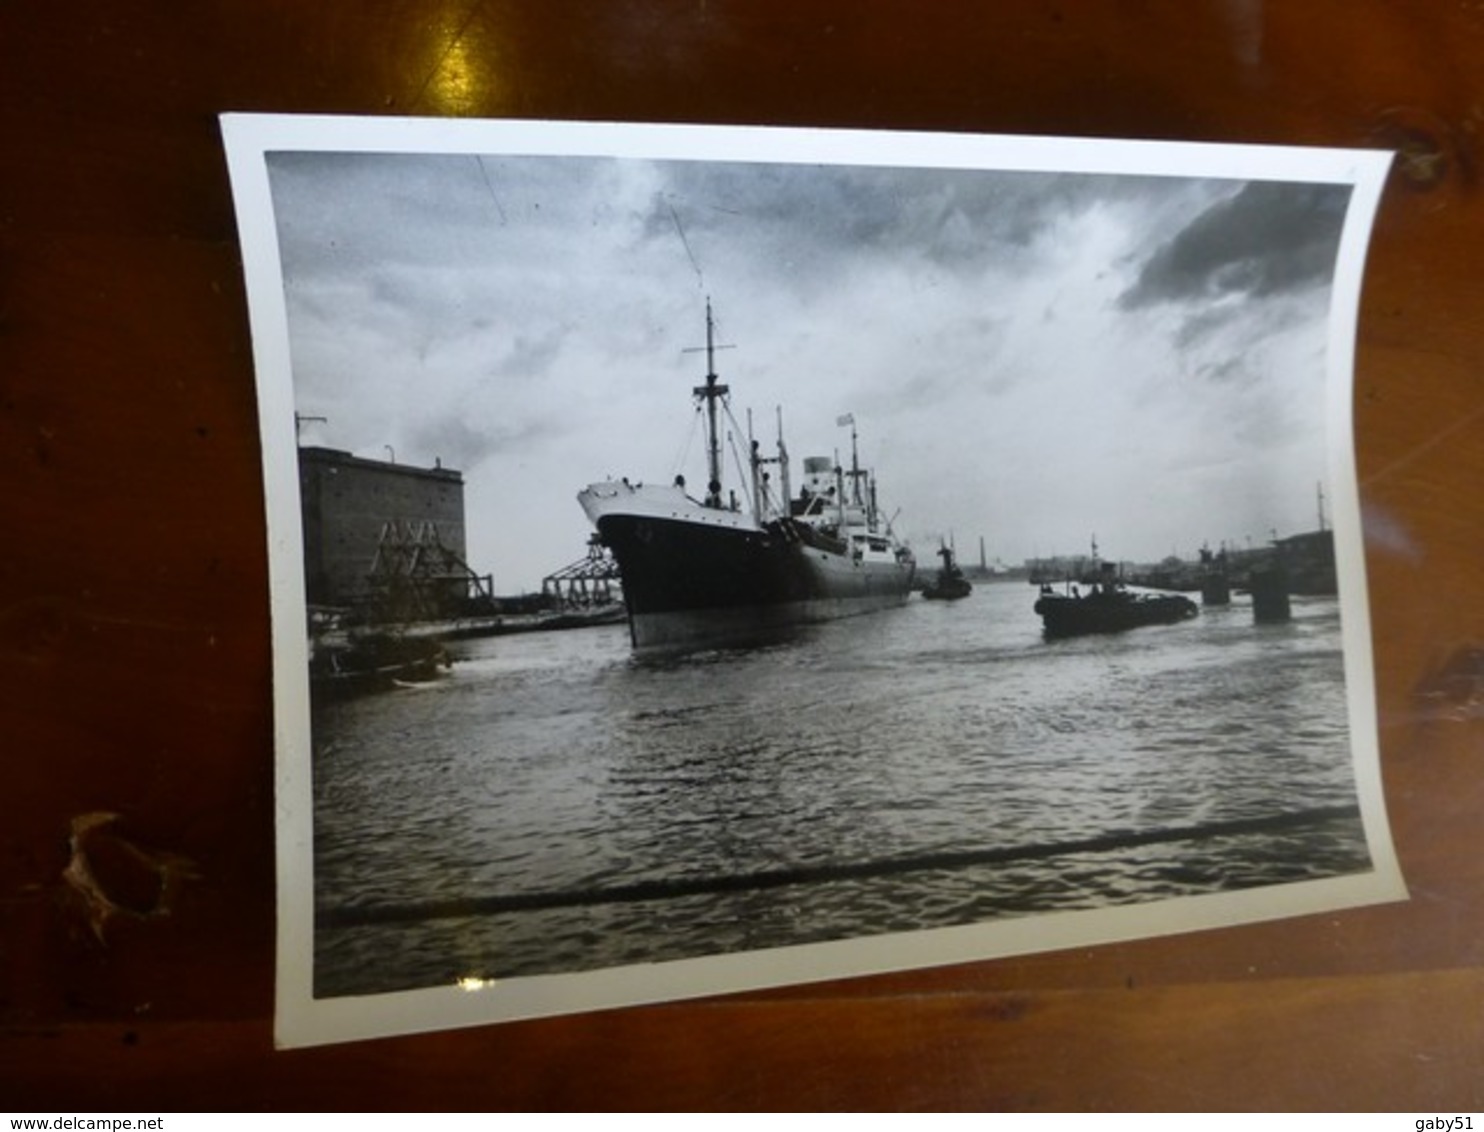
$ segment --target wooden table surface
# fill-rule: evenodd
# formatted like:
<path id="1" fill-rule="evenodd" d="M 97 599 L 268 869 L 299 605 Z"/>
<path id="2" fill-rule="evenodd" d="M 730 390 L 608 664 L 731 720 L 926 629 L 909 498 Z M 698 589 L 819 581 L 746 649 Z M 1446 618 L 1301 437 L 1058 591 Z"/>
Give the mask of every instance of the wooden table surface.
<path id="1" fill-rule="evenodd" d="M 1484 601 L 1480 601 L 1484 393 L 1483 6 L 1449 0 L 1145 0 L 919 4 L 908 0 L 634 0 L 584 4 L 478 0 L 205 0 L 189 3 L 8 4 L 0 15 L 0 702 L 3 712 L 0 1106 L 43 1111 L 337 1108 L 599 1108 L 1392 1109 L 1448 1112 L 1484 1107 L 1484 775 Z M 1410 902 L 1185 936 L 688 1003 L 291 1052 L 272 1050 L 273 818 L 268 597 L 254 382 L 241 264 L 216 115 L 229 110 L 818 125 L 1390 148 L 1399 153 L 1380 208 L 1363 294 L 1356 379 L 1359 471 L 1366 521 L 1384 780 Z M 167 854 L 186 871 L 163 916 L 113 919 L 100 939 L 64 873 L 74 819 L 94 812 L 120 815 L 96 842 L 96 864 L 121 902 L 150 909 L 159 899 L 134 850 Z"/>

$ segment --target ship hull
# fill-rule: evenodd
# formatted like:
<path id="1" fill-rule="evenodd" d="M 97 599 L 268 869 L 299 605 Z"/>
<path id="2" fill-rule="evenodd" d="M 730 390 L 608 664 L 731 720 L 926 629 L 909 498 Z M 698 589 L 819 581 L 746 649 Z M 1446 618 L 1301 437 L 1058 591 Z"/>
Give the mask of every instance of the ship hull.
<path id="1" fill-rule="evenodd" d="M 968 597 L 972 591 L 972 584 L 961 578 L 938 579 L 923 589 L 923 597 L 928 600 L 940 600 L 949 601 L 958 600 Z"/>
<path id="2" fill-rule="evenodd" d="M 1050 639 L 1084 635 L 1120 632 L 1141 627 L 1175 624 L 1198 616 L 1199 610 L 1195 603 L 1184 597 L 1173 595 L 1152 596 L 1117 593 L 1084 597 L 1042 596 L 1033 609 L 1042 617 L 1044 634 Z"/>
<path id="3" fill-rule="evenodd" d="M 621 573 L 633 644 L 638 648 L 744 643 L 770 638 L 791 627 L 878 611 L 905 603 L 910 595 L 915 567 L 909 555 L 882 560 L 852 554 L 847 546 L 789 519 L 760 525 L 738 512 L 704 508 L 676 489 L 593 485 L 580 497 L 604 544 L 611 550 Z"/>

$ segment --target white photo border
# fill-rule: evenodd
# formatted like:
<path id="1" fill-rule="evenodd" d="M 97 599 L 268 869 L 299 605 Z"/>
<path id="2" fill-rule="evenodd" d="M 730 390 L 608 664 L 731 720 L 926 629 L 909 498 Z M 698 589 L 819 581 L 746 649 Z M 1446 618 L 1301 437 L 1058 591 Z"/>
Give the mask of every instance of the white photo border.
<path id="1" fill-rule="evenodd" d="M 1366 251 L 1391 157 L 1385 151 L 906 132 L 574 122 L 225 114 L 222 125 L 245 273 L 259 405 L 272 614 L 277 906 L 276 1042 L 282 1047 L 305 1046 L 643 1004 L 1182 933 L 1405 899 L 1407 894 L 1388 828 L 1379 764 L 1372 650 L 1353 439 L 1352 392 L 1359 299 Z M 1328 466 L 1340 591 L 1350 738 L 1358 801 L 1374 869 L 1364 874 L 1100 910 L 1047 914 L 987 923 L 560 975 L 536 976 L 373 995 L 318 999 L 313 996 L 314 897 L 310 727 L 302 537 L 288 322 L 267 157 L 280 151 L 569 156 L 852 165 L 1210 178 L 1340 184 L 1352 187 L 1333 280 L 1327 358 Z"/>

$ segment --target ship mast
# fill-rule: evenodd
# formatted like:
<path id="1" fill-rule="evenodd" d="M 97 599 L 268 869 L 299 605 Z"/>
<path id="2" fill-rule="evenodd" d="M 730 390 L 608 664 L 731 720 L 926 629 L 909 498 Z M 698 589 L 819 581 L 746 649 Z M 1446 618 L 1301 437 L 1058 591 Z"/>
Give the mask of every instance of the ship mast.
<path id="1" fill-rule="evenodd" d="M 761 456 L 761 443 L 753 438 L 753 425 L 751 409 L 747 414 L 747 428 L 753 484 L 753 512 L 755 521 L 761 526 L 775 515 L 786 515 L 791 497 L 787 451 L 783 440 L 781 406 L 776 409 L 777 421 L 777 455 L 773 457 Z M 774 502 L 773 489 L 766 465 L 775 464 L 779 466 L 781 485 L 781 493 Z"/>
<path id="2" fill-rule="evenodd" d="M 859 466 L 857 433 L 853 413 L 847 413 L 837 418 L 837 424 L 849 426 L 851 430 L 852 460 L 850 475 L 851 480 L 852 502 L 859 507 L 863 502 L 860 480 L 863 474 Z"/>
<path id="3" fill-rule="evenodd" d="M 837 427 L 849 426 L 851 433 L 851 468 L 848 474 L 850 481 L 850 502 L 856 507 L 865 509 L 867 527 L 875 531 L 878 518 L 878 505 L 875 480 L 871 472 L 860 467 L 858 451 L 858 435 L 853 412 L 840 415 L 837 419 Z M 843 516 L 844 492 L 842 482 L 841 500 Z M 863 479 L 867 482 L 864 491 L 861 484 Z"/>
<path id="4" fill-rule="evenodd" d="M 708 482 L 704 506 L 721 509 L 721 447 L 717 422 L 717 401 L 729 393 L 729 386 L 719 383 L 715 370 L 714 355 L 716 349 L 729 348 L 724 346 L 718 347 L 714 342 L 714 322 L 711 303 L 708 295 L 706 307 L 706 321 L 707 339 L 705 348 L 707 357 L 706 385 L 693 387 L 693 393 L 698 401 L 704 400 L 707 411 L 708 456 Z"/>

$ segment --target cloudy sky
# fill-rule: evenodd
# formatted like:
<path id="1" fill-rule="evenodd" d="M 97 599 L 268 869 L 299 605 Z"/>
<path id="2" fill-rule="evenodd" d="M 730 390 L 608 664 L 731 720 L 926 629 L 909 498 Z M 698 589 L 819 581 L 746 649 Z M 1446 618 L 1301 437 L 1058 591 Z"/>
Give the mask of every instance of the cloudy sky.
<path id="1" fill-rule="evenodd" d="M 503 593 L 539 588 L 541 576 L 583 555 L 588 528 L 575 492 L 609 474 L 642 481 L 705 480 L 691 389 L 704 375 L 705 303 L 712 298 L 735 418 L 771 446 L 778 405 L 791 455 L 849 453 L 837 416 L 852 412 L 887 510 L 924 559 L 950 533 L 968 562 L 983 538 L 990 561 L 1084 552 L 1095 534 L 1106 557 L 1139 561 L 1313 529 L 1325 460 L 1325 361 L 1332 278 L 1349 186 L 1159 177 L 557 157 L 279 152 L 267 158 L 284 272 L 297 411 L 328 420 L 303 426 L 301 442 L 464 472 L 470 563 Z"/>

